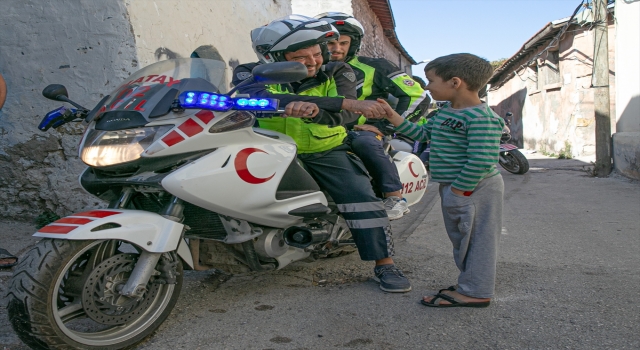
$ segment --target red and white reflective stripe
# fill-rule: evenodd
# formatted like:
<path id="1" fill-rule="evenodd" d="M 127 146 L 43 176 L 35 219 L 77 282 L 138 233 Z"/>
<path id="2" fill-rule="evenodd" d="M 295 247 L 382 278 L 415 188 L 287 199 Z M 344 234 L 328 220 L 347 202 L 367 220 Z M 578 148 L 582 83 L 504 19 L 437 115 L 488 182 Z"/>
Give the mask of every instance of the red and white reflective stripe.
<path id="1" fill-rule="evenodd" d="M 70 232 L 78 227 L 77 225 L 71 226 L 55 225 L 51 224 L 44 227 L 36 232 L 43 233 L 62 234 L 66 234 Z"/>
<path id="2" fill-rule="evenodd" d="M 187 120 L 179 126 L 178 125 L 178 129 L 184 133 L 187 137 L 191 137 L 203 131 L 205 129 L 193 119 L 191 117 Z"/>
<path id="3" fill-rule="evenodd" d="M 90 211 L 89 211 L 78 213 L 69 216 L 74 217 L 91 217 L 102 218 L 122 213 L 118 211 L 100 210 L 92 210 Z"/>
<path id="4" fill-rule="evenodd" d="M 215 118 L 215 116 L 212 111 L 206 110 L 201 110 L 195 114 L 196 117 L 202 121 L 205 125 Z"/>
<path id="5" fill-rule="evenodd" d="M 54 224 L 68 224 L 83 225 L 90 222 L 94 220 L 95 219 L 85 218 L 81 218 L 65 217 L 54 222 Z"/>
<path id="6" fill-rule="evenodd" d="M 62 234 L 66 234 L 81 226 L 91 222 L 98 218 L 103 218 L 122 213 L 117 211 L 101 210 L 93 210 L 74 214 L 68 217 L 62 218 L 38 230 L 39 233 Z"/>
<path id="7" fill-rule="evenodd" d="M 500 144 L 500 149 L 501 151 L 505 150 L 509 151 L 511 150 L 518 149 L 518 147 L 514 145 L 508 144 Z"/>
<path id="8" fill-rule="evenodd" d="M 202 132 L 210 121 L 214 119 L 214 114 L 210 111 L 202 110 L 195 114 L 195 118 L 190 118 L 178 126 L 172 129 L 169 133 L 164 136 L 161 140 L 168 148 Z"/>

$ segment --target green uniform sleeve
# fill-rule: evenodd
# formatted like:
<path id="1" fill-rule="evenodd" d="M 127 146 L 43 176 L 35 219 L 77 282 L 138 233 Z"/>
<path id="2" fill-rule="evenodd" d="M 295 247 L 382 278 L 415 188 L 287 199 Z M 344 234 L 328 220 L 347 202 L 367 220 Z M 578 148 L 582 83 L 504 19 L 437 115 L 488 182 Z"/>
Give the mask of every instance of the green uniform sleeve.
<path id="1" fill-rule="evenodd" d="M 380 60 L 375 63 L 377 65 L 374 78 L 374 84 L 377 84 L 379 87 L 398 99 L 397 105 L 395 109 L 397 113 L 406 119 L 416 116 L 425 114 L 430 103 L 430 99 L 426 91 L 422 89 L 420 85 L 404 72 L 399 70 L 397 67 L 387 60 Z"/>

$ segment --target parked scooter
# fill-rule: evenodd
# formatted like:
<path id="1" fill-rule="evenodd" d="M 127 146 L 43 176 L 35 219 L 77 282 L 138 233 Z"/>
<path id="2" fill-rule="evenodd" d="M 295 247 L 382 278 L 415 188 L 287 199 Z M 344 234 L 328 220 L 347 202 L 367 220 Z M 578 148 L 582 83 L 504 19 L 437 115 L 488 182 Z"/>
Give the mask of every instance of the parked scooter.
<path id="1" fill-rule="evenodd" d="M 512 113 L 507 111 L 505 120 L 505 124 L 500 141 L 500 147 L 499 164 L 507 171 L 514 174 L 525 174 L 529 169 L 529 163 L 525 156 L 518 150 L 517 146 L 507 143 L 511 138 L 510 130 L 509 126 Z"/>
<path id="2" fill-rule="evenodd" d="M 337 208 L 296 160 L 296 143 L 285 134 L 253 127 L 257 116 L 281 112 L 278 100 L 218 93 L 225 74 L 225 62 L 195 58 L 182 58 L 157 62 L 138 71 L 112 93 L 104 97 L 91 111 L 70 100 L 64 85 L 49 85 L 42 94 L 49 99 L 70 103 L 75 109 L 62 107 L 47 114 L 38 128 L 43 131 L 77 120 L 88 123 L 79 146 L 79 156 L 88 167 L 80 177 L 81 186 L 91 194 L 110 203 L 107 209 L 89 210 L 62 218 L 42 228 L 33 235 L 43 239 L 26 254 L 15 269 L 8 292 L 8 312 L 13 328 L 24 343 L 33 348 L 118 349 L 134 345 L 152 333 L 168 317 L 176 303 L 183 283 L 183 266 L 198 270 L 232 267 L 261 271 L 280 269 L 297 260 L 333 256 L 354 245 L 349 229 Z M 256 66 L 251 77 L 238 86 L 254 83 L 273 84 L 299 81 L 308 75 L 305 66 L 295 61 Z M 402 179 L 412 191 L 404 194 L 410 205 L 421 199 L 428 180 L 426 171 L 414 155 L 398 151 L 393 157 Z"/>

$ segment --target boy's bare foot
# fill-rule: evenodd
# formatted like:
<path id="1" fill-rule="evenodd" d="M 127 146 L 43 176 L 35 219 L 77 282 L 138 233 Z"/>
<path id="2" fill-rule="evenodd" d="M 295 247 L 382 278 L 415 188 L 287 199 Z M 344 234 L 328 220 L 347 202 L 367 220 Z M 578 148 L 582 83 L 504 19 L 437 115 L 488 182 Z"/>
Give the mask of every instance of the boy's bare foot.
<path id="1" fill-rule="evenodd" d="M 491 298 L 475 298 L 467 296 L 449 288 L 440 291 L 437 295 L 429 296 L 424 296 L 422 299 L 422 304 L 427 306 L 438 307 L 487 307 L 490 303 Z"/>

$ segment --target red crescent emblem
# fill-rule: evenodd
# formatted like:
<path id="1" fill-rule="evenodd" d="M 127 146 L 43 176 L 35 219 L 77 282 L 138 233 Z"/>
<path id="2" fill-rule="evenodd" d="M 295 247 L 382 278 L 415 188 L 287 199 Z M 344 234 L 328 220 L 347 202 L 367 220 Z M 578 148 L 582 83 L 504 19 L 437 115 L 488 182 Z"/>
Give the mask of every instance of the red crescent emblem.
<path id="1" fill-rule="evenodd" d="M 235 168 L 237 173 L 241 179 L 248 183 L 254 184 L 258 184 L 266 182 L 270 180 L 275 174 L 275 173 L 270 176 L 266 178 L 259 178 L 252 175 L 249 171 L 247 165 L 247 161 L 249 156 L 253 153 L 257 152 L 266 153 L 265 151 L 259 149 L 253 148 L 245 148 L 238 153 L 234 161 Z"/>
<path id="2" fill-rule="evenodd" d="M 413 162 L 410 162 L 408 165 L 409 170 L 414 177 L 417 178 L 419 175 L 415 173 L 413 169 L 412 170 L 412 166 Z"/>

